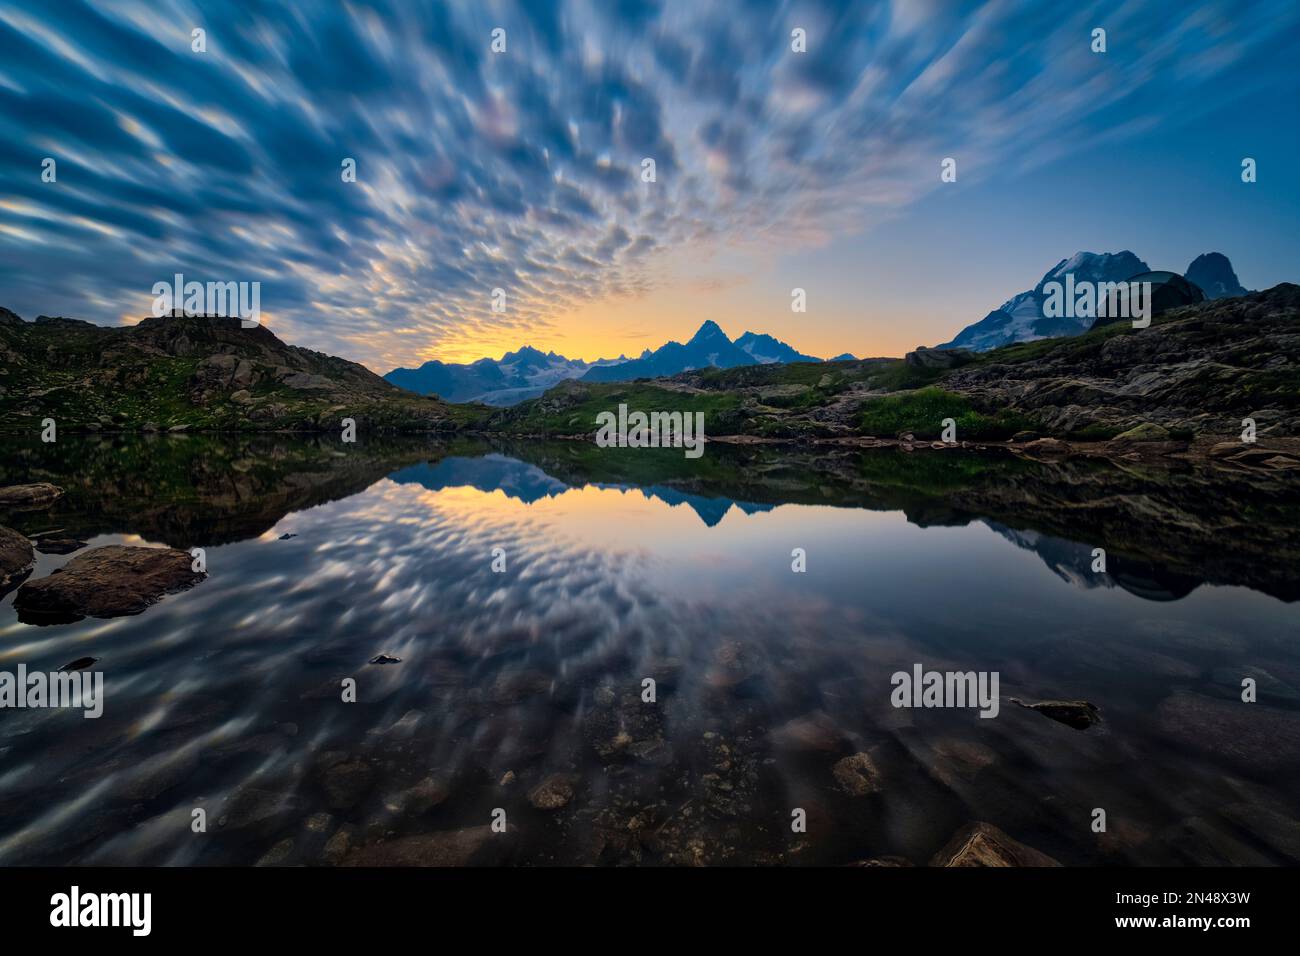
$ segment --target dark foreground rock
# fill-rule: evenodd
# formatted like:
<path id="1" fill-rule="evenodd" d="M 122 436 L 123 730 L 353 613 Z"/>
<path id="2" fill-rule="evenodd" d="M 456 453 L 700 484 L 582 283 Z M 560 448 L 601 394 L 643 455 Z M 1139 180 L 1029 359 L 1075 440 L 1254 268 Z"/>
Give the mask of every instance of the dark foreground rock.
<path id="1" fill-rule="evenodd" d="M 0 525 L 0 594 L 6 593 L 13 585 L 21 581 L 31 570 L 34 564 L 34 551 L 31 543 L 24 535 Z"/>
<path id="2" fill-rule="evenodd" d="M 190 588 L 205 578 L 205 573 L 192 571 L 190 554 L 180 550 L 106 545 L 76 557 L 47 577 L 25 583 L 19 590 L 13 602 L 21 620 L 28 623 L 51 623 L 75 621 L 87 616 L 105 618 L 141 613 L 164 595 Z"/>
<path id="3" fill-rule="evenodd" d="M 0 488 L 0 510 L 27 510 L 47 507 L 63 495 L 63 489 L 48 482 L 38 482 Z"/>
<path id="4" fill-rule="evenodd" d="M 998 828 L 986 822 L 976 822 L 963 827 L 931 860 L 930 865 L 937 867 L 1057 867 L 1061 865 L 1057 860 L 1014 839 Z"/>

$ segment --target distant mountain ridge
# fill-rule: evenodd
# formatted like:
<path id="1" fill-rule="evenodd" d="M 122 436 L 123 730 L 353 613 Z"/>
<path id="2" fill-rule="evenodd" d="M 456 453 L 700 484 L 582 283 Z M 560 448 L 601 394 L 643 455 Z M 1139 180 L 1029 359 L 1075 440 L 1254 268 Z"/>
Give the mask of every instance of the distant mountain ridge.
<path id="1" fill-rule="evenodd" d="M 770 335 L 746 331 L 733 343 L 761 364 L 800 362 L 821 362 L 820 358 L 804 354 Z"/>
<path id="2" fill-rule="evenodd" d="M 505 354 L 498 360 L 484 358 L 468 364 L 448 363 L 432 360 L 414 369 L 396 368 L 382 377 L 390 383 L 411 392 L 423 395 L 435 395 L 451 402 L 482 402 L 492 405 L 510 405 L 539 395 L 560 381 L 580 377 L 590 369 L 603 363 L 625 361 L 624 357 L 590 363 L 527 346 Z"/>
<path id="3" fill-rule="evenodd" d="M 1012 343 L 1080 334 L 1091 327 L 1092 317 L 1048 317 L 1044 315 L 1045 284 L 1055 281 L 1063 282 L 1066 274 L 1073 274 L 1076 282 L 1121 282 L 1152 269 L 1128 249 L 1117 253 L 1095 253 L 1080 251 L 1070 258 L 1061 260 L 1031 289 L 1016 295 L 978 321 L 962 329 L 955 337 L 937 348 L 967 348 L 977 351 L 985 351 Z M 1240 296 L 1248 292 L 1240 284 L 1227 257 L 1216 251 L 1198 256 L 1188 267 L 1185 277 L 1199 287 L 1209 299 Z"/>
<path id="4" fill-rule="evenodd" d="M 672 340 L 654 351 L 646 350 L 639 358 L 628 362 L 591 369 L 582 376 L 582 381 L 605 382 L 669 376 L 685 371 L 709 366 L 727 368 L 761 363 L 752 354 L 731 341 L 715 322 L 708 320 L 703 323 L 693 337 L 685 345 Z"/>
<path id="5" fill-rule="evenodd" d="M 382 377 L 389 382 L 406 390 L 455 402 L 476 401 L 504 407 L 538 396 L 565 379 L 605 382 L 669 376 L 704 367 L 732 368 L 738 366 L 798 362 L 821 362 L 819 358 L 806 355 L 768 334 L 746 331 L 733 342 L 716 323 L 708 319 L 684 345 L 673 340 L 655 350 L 645 349 L 638 358 L 602 359 L 591 363 L 528 347 L 507 353 L 499 360 L 485 358 L 469 364 L 444 363 L 433 359 L 416 369 L 397 368 Z"/>

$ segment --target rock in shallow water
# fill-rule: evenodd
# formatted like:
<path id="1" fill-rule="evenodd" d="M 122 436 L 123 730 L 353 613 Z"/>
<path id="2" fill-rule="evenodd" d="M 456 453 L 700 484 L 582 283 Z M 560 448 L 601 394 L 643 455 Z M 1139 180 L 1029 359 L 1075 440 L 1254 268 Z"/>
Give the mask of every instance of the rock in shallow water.
<path id="1" fill-rule="evenodd" d="M 78 556 L 47 577 L 25 583 L 15 597 L 14 606 L 24 623 L 54 623 L 75 621 L 87 616 L 107 618 L 141 613 L 164 595 L 188 589 L 204 579 L 207 573 L 192 571 L 190 554 L 176 549 L 117 546 L 104 546 Z"/>
<path id="2" fill-rule="evenodd" d="M 1027 704 L 1016 698 L 1010 698 L 1011 702 L 1025 708 L 1033 710 L 1075 729 L 1084 730 L 1096 723 L 1101 722 L 1098 707 L 1086 701 L 1045 701 L 1031 704 Z"/>
<path id="3" fill-rule="evenodd" d="M 937 867 L 1057 867 L 1061 865 L 1057 860 L 1014 839 L 993 825 L 983 822 L 976 822 L 963 827 L 931 860 L 929 865 Z"/>
<path id="4" fill-rule="evenodd" d="M 13 510 L 27 510 L 47 507 L 63 495 L 63 489 L 48 482 L 39 482 L 0 488 L 0 509 Z"/>
<path id="5" fill-rule="evenodd" d="M 64 555 L 73 553 L 87 546 L 87 542 L 71 537 L 51 537 L 38 538 L 35 542 L 36 549 L 44 554 Z"/>
<path id="6" fill-rule="evenodd" d="M 1021 446 L 1022 450 L 1034 456 L 1045 457 L 1063 457 L 1071 455 L 1071 448 L 1066 442 L 1053 438 L 1039 438 L 1028 442 Z"/>

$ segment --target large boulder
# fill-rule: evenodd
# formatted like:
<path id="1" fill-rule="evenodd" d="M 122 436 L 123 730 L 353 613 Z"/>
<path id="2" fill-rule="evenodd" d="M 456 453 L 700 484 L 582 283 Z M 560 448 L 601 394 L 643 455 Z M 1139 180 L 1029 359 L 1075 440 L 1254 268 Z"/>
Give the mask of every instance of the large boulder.
<path id="1" fill-rule="evenodd" d="M 15 597 L 14 606 L 21 620 L 30 623 L 54 623 L 74 621 L 87 616 L 105 618 L 141 613 L 165 594 L 188 589 L 205 578 L 206 573 L 192 571 L 190 554 L 182 550 L 121 546 L 98 547 L 76 557 L 47 577 L 25 583 Z"/>

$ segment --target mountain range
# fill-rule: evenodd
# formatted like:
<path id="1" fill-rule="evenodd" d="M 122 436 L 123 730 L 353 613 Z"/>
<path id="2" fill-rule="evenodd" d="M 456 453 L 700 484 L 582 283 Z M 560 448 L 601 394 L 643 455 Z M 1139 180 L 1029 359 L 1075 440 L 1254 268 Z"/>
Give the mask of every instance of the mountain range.
<path id="1" fill-rule="evenodd" d="M 338 432 L 351 420 L 359 432 L 466 432 L 521 437 L 589 437 L 597 415 L 624 402 L 641 410 L 707 414 L 710 434 L 787 441 L 937 439 L 944 418 L 957 419 L 964 441 L 1001 441 L 1022 434 L 1079 441 L 1145 442 L 1166 446 L 1241 434 L 1243 418 L 1254 420 L 1260 440 L 1293 439 L 1300 403 L 1295 355 L 1300 355 L 1300 287 L 1284 282 L 1269 290 L 1170 308 L 1139 331 L 1125 322 L 987 352 L 919 350 L 905 356 L 830 363 L 761 361 L 707 323 L 698 336 L 625 364 L 641 371 L 660 354 L 694 366 L 667 379 L 606 382 L 564 378 L 539 397 L 505 408 L 452 403 L 404 390 L 355 363 L 284 343 L 267 327 L 242 328 L 239 319 L 202 316 L 147 318 L 134 325 L 105 327 L 67 318 L 38 317 L 33 323 L 0 308 L 0 432 L 42 435 L 46 426 L 65 432 L 254 431 Z M 1272 467 L 1299 467 L 1300 458 L 1263 447 L 1244 451 Z M 776 358 L 755 336 L 743 340 L 765 359 Z M 1197 267 L 1211 289 L 1213 260 Z"/>
<path id="2" fill-rule="evenodd" d="M 445 363 L 433 359 L 414 369 L 396 368 L 384 376 L 387 381 L 406 390 L 455 402 L 478 402 L 498 406 L 509 406 L 540 395 L 557 383 L 569 379 L 604 382 L 663 377 L 709 366 L 723 368 L 776 363 L 821 362 L 820 358 L 803 354 L 773 336 L 747 331 L 733 342 L 714 321 L 708 320 L 685 345 L 672 340 L 654 351 L 647 349 L 636 359 L 604 359 L 588 362 L 528 347 L 504 354 L 500 360 L 486 358 L 467 364 Z M 851 359 L 847 352 L 837 360 Z"/>
<path id="3" fill-rule="evenodd" d="M 436 360 L 426 362 L 417 368 L 396 368 L 382 377 L 394 385 L 420 395 L 435 395 L 451 402 L 481 402 L 491 405 L 511 405 L 539 395 L 562 380 L 582 377 L 588 371 L 601 365 L 628 361 L 623 357 L 590 363 L 577 359 L 569 359 L 552 351 L 544 353 L 534 347 L 526 346 L 518 350 L 505 353 L 500 360 L 484 358 L 468 364 L 446 363 Z"/>
<path id="4" fill-rule="evenodd" d="M 655 350 L 646 349 L 636 358 L 619 357 L 588 362 L 525 346 L 496 360 L 485 358 L 465 365 L 432 360 L 416 368 L 396 368 L 382 377 L 402 389 L 452 402 L 479 402 L 494 406 L 510 406 L 538 397 L 561 381 L 614 382 L 671 376 L 698 369 L 824 361 L 803 353 L 768 334 L 747 331 L 733 341 L 710 319 L 684 344 L 672 340 Z M 1032 289 L 1020 292 L 937 348 L 985 351 L 1010 343 L 1082 334 L 1092 325 L 1092 317 L 1048 317 L 1044 316 L 1045 285 L 1073 273 L 1075 281 L 1118 282 L 1152 270 L 1131 251 L 1101 254 L 1081 251 L 1051 268 Z M 1212 299 L 1246 295 L 1226 255 L 1212 251 L 1195 258 L 1183 275 Z M 846 351 L 825 361 L 856 361 L 855 356 Z"/>
<path id="5" fill-rule="evenodd" d="M 952 340 L 936 347 L 941 349 L 966 348 L 976 351 L 986 351 L 1010 343 L 1081 334 L 1091 327 L 1093 317 L 1048 317 L 1044 315 L 1045 284 L 1055 281 L 1063 282 L 1066 274 L 1073 274 L 1076 282 L 1119 282 L 1153 270 L 1131 251 L 1100 254 L 1082 251 L 1052 267 L 1032 289 L 1017 294 L 977 322 L 965 327 Z M 1233 297 L 1246 294 L 1226 256 L 1215 251 L 1196 257 L 1183 275 L 1203 291 L 1207 299 Z"/>

